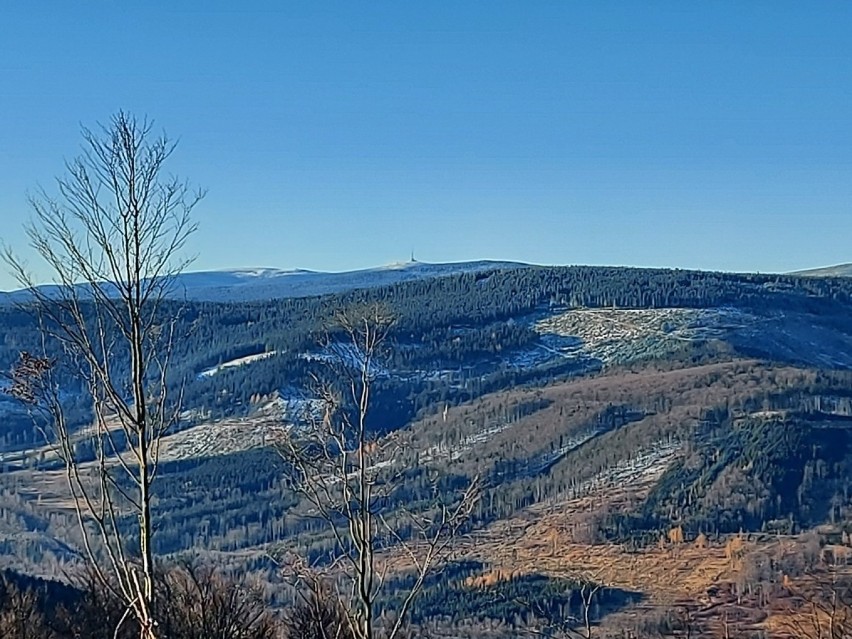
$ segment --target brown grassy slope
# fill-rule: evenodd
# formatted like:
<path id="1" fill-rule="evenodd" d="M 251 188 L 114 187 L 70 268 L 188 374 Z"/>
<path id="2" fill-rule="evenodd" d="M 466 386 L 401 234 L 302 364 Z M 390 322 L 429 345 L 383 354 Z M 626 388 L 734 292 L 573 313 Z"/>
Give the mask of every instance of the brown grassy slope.
<path id="1" fill-rule="evenodd" d="M 771 552 L 779 541 L 753 539 L 744 543 L 739 557 L 730 557 L 723 540 L 698 548 L 689 540 L 683 544 L 632 550 L 618 544 L 596 544 L 580 542 L 591 519 L 603 512 L 625 510 L 641 501 L 671 461 L 688 453 L 689 437 L 709 408 L 726 407 L 734 412 L 763 410 L 766 398 L 793 387 L 805 387 L 816 382 L 816 372 L 743 360 L 670 371 L 622 372 L 557 384 L 540 389 L 519 389 L 493 394 L 420 421 L 400 437 L 410 452 L 417 449 L 421 462 L 472 473 L 482 472 L 499 460 L 528 458 L 555 448 L 569 435 L 583 432 L 608 407 L 621 405 L 644 411 L 646 417 L 599 435 L 567 455 L 540 480 L 553 488 L 543 492 L 541 500 L 481 529 L 459 544 L 458 558 L 482 561 L 484 567 L 479 584 L 514 575 L 540 573 L 556 577 L 582 576 L 646 595 L 645 606 L 656 611 L 685 605 L 701 616 L 708 627 L 719 628 L 725 618 L 740 619 L 741 626 L 759 624 L 767 613 L 749 598 L 709 602 L 707 591 L 716 586 L 729 595 L 742 577 L 743 561 L 753 553 Z M 657 463 L 643 464 L 636 462 L 642 449 L 659 452 Z M 627 459 L 630 473 L 614 475 L 609 471 Z M 520 406 L 537 406 L 531 414 L 518 416 Z M 667 440 L 676 444 L 664 451 Z M 584 491 L 572 490 L 581 483 Z"/>

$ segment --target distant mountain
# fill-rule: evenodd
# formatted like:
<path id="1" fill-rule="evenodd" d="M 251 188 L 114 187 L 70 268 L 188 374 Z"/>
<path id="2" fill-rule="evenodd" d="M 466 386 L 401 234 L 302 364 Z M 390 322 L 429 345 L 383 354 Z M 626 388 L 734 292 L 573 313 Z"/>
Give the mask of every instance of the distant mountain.
<path id="1" fill-rule="evenodd" d="M 435 264 L 415 261 L 405 262 L 367 269 L 344 272 L 320 272 L 300 269 L 286 270 L 271 268 L 251 268 L 231 270 L 190 272 L 179 275 L 171 292 L 171 297 L 196 301 L 229 302 L 243 302 L 323 295 L 357 289 L 375 288 L 410 281 L 449 276 L 464 273 L 528 267 L 524 263 L 483 260 L 479 261 Z M 0 293 L 0 304 L 21 299 L 28 295 L 27 291 L 22 290 L 9 293 Z M 48 292 L 56 287 L 46 284 L 41 290 Z"/>
<path id="2" fill-rule="evenodd" d="M 311 296 L 342 292 L 348 290 L 381 287 L 407 281 L 427 279 L 454 275 L 467 272 L 478 272 L 509 268 L 518 268 L 528 266 L 522 263 L 490 261 L 481 261 L 435 264 L 412 261 L 367 269 L 345 272 L 320 272 L 305 270 L 282 270 L 266 268 L 190 273 L 182 274 L 177 282 L 176 294 L 197 301 L 247 301 Z"/>
<path id="3" fill-rule="evenodd" d="M 813 277 L 852 277 L 852 263 L 838 265 L 792 272 L 791 274 L 795 275 Z"/>

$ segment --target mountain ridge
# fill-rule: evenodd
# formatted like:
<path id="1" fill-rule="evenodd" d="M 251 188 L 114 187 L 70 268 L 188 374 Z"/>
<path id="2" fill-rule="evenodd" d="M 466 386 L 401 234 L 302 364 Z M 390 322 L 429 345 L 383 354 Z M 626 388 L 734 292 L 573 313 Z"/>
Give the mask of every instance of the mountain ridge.
<path id="1" fill-rule="evenodd" d="M 790 275 L 812 277 L 852 277 L 852 263 L 845 263 L 836 265 L 802 270 L 791 272 Z"/>
<path id="2" fill-rule="evenodd" d="M 508 261 L 490 260 L 438 263 L 413 261 L 399 262 L 377 267 L 336 272 L 301 269 L 280 269 L 272 267 L 245 267 L 229 269 L 184 272 L 176 276 L 169 298 L 203 302 L 248 302 L 324 295 L 359 289 L 377 288 L 402 282 L 448 276 L 469 272 L 483 272 L 502 269 L 527 268 L 530 264 Z M 23 301 L 29 294 L 28 288 L 0 293 L 0 303 Z M 52 283 L 37 287 L 48 295 L 59 287 Z"/>

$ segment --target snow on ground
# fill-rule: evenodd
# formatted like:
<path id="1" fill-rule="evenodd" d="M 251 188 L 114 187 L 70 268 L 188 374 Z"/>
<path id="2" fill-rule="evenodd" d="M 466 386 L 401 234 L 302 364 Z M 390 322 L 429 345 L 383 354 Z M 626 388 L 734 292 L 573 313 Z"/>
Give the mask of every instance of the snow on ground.
<path id="1" fill-rule="evenodd" d="M 756 324 L 761 320 L 755 316 L 734 308 L 691 309 L 677 308 L 632 310 L 626 309 L 594 309 L 572 310 L 540 320 L 533 326 L 542 336 L 542 349 L 570 357 L 587 356 L 606 362 L 626 361 L 647 354 L 660 353 L 677 347 L 679 342 L 722 338 L 734 331 Z M 574 338 L 576 342 L 547 342 L 555 337 Z"/>
<path id="2" fill-rule="evenodd" d="M 234 359 L 223 363 L 209 369 L 203 371 L 197 375 L 201 378 L 210 377 L 219 373 L 226 369 L 245 365 L 271 357 L 277 354 L 279 351 L 269 351 Z"/>
<path id="3" fill-rule="evenodd" d="M 589 359 L 590 355 L 585 352 L 582 340 L 574 336 L 550 334 L 542 334 L 539 339 L 539 343 L 529 348 L 512 353 L 506 360 L 507 365 L 520 370 L 527 370 L 538 366 L 542 366 L 551 362 L 562 359 L 571 359 L 576 360 Z"/>
<path id="4" fill-rule="evenodd" d="M 306 361 L 319 361 L 334 365 L 342 365 L 348 368 L 359 370 L 363 368 L 365 360 L 363 352 L 353 344 L 342 342 L 334 342 L 318 352 L 303 353 L 299 356 Z M 391 372 L 374 358 L 370 363 L 369 373 L 372 378 L 388 378 Z"/>
<path id="5" fill-rule="evenodd" d="M 253 404 L 250 416 L 230 418 L 215 421 L 205 421 L 189 428 L 167 436 L 163 441 L 162 459 L 175 460 L 222 455 L 267 446 L 275 434 L 279 434 L 282 428 L 301 428 L 308 420 L 321 420 L 325 405 L 322 400 L 306 395 L 297 389 L 287 387 L 262 398 Z"/>
<path id="6" fill-rule="evenodd" d="M 189 272 L 178 274 L 166 295 L 182 300 L 225 302 L 255 301 L 321 295 L 357 289 L 385 286 L 407 281 L 434 278 L 464 273 L 479 272 L 507 268 L 521 268 L 529 265 L 523 263 L 492 261 L 487 260 L 452 263 L 428 263 L 413 260 L 378 267 L 346 272 L 323 272 L 300 269 L 284 270 L 273 268 L 247 268 L 228 270 Z M 29 298 L 30 293 L 22 290 L 6 293 L 0 292 L 0 305 Z M 49 294 L 56 287 L 44 286 L 41 291 Z M 80 290 L 85 296 L 85 289 Z"/>
<path id="7" fill-rule="evenodd" d="M 618 462 L 615 466 L 609 467 L 590 479 L 570 489 L 569 494 L 571 498 L 580 497 L 606 488 L 637 484 L 658 479 L 669 467 L 679 454 L 683 446 L 682 442 L 676 441 L 658 441 L 650 446 L 640 449 L 629 459 Z"/>
<path id="8" fill-rule="evenodd" d="M 194 300 L 215 301 L 245 301 L 314 296 L 351 290 L 392 285 L 399 282 L 440 277 L 457 274 L 528 266 L 520 263 L 485 261 L 433 264 L 415 261 L 408 261 L 372 268 L 346 272 L 321 272 L 298 269 L 286 270 L 267 268 L 242 269 L 229 271 L 186 273 L 179 276 L 174 289 L 182 296 Z"/>
<path id="9" fill-rule="evenodd" d="M 583 431 L 574 435 L 564 442 L 563 446 L 536 459 L 532 465 L 530 471 L 531 474 L 536 474 L 546 470 L 566 455 L 606 431 L 607 429 L 603 427 L 595 427 Z"/>
<path id="10" fill-rule="evenodd" d="M 495 435 L 515 425 L 517 421 L 508 421 L 492 420 L 481 430 L 462 438 L 457 442 L 453 444 L 440 443 L 432 446 L 423 453 L 420 458 L 421 463 L 426 463 L 442 459 L 458 460 L 466 452 L 471 450 L 475 445 L 486 442 Z"/>
<path id="11" fill-rule="evenodd" d="M 165 438 L 162 444 L 160 458 L 164 461 L 170 461 L 223 455 L 266 446 L 272 434 L 281 428 L 281 420 L 266 418 L 245 418 L 243 419 L 228 419 L 220 421 L 203 423 Z"/>

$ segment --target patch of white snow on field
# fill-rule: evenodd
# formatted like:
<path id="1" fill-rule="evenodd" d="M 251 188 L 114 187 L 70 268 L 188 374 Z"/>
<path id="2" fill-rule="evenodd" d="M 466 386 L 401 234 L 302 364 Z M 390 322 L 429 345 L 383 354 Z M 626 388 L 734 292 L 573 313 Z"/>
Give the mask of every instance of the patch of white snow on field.
<path id="1" fill-rule="evenodd" d="M 160 457 L 161 461 L 172 461 L 217 456 L 268 446 L 274 434 L 281 430 L 281 421 L 276 419 L 261 419 L 239 418 L 201 424 L 167 437 L 163 441 Z"/>
<path id="2" fill-rule="evenodd" d="M 270 351 L 262 353 L 247 356 L 228 361 L 206 370 L 202 371 L 199 375 L 200 378 L 209 377 L 215 375 L 228 368 L 237 367 L 241 366 L 272 357 L 278 353 L 278 351 Z"/>
<path id="3" fill-rule="evenodd" d="M 342 342 L 334 342 L 324 347 L 320 352 L 304 353 L 299 357 L 307 361 L 317 361 L 336 366 L 340 365 L 357 371 L 363 369 L 365 362 L 364 353 L 354 344 Z M 369 372 L 370 378 L 386 378 L 390 376 L 390 370 L 378 361 L 374 356 L 370 361 Z"/>
<path id="4" fill-rule="evenodd" d="M 679 342 L 722 338 L 734 331 L 757 324 L 760 320 L 753 315 L 737 309 L 722 307 L 705 309 L 672 308 L 650 309 L 590 309 L 572 310 L 541 320 L 534 325 L 535 330 L 544 337 L 549 336 L 573 337 L 579 340 L 577 344 L 566 350 L 596 358 L 604 362 L 616 361 L 633 358 L 638 350 L 659 351 L 674 347 Z"/>
<path id="5" fill-rule="evenodd" d="M 655 481 L 661 477 L 682 451 L 684 445 L 679 441 L 666 441 L 660 440 L 649 446 L 636 450 L 629 459 L 622 460 L 615 465 L 602 471 L 593 477 L 570 489 L 573 497 L 580 497 L 602 489 L 611 489 L 627 485 L 633 485 L 648 481 Z"/>

